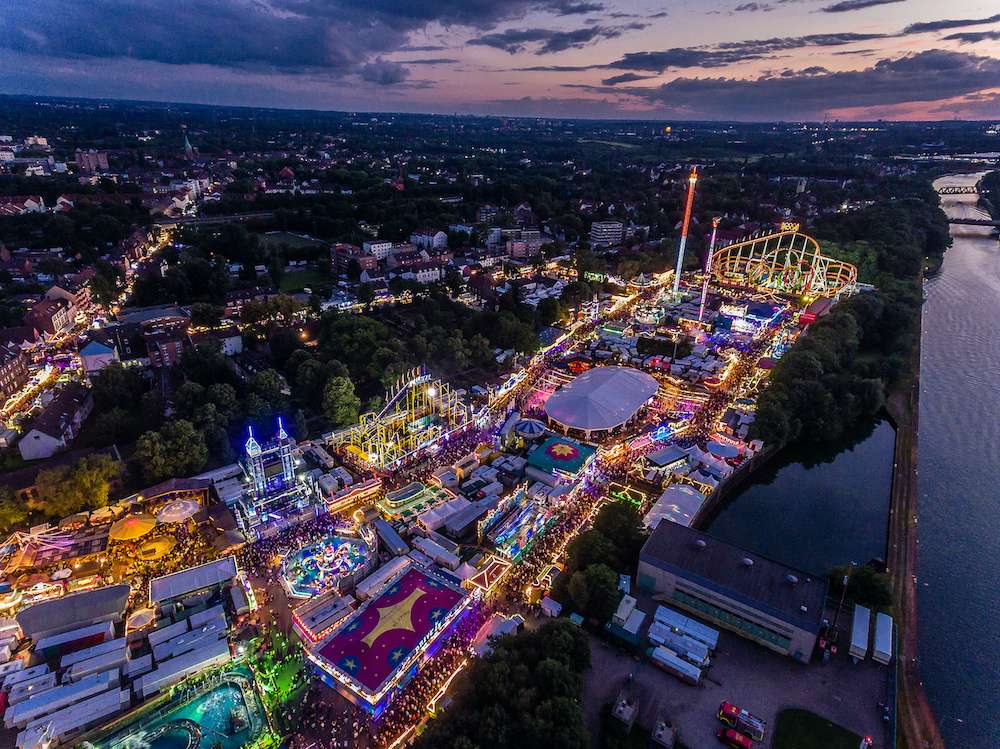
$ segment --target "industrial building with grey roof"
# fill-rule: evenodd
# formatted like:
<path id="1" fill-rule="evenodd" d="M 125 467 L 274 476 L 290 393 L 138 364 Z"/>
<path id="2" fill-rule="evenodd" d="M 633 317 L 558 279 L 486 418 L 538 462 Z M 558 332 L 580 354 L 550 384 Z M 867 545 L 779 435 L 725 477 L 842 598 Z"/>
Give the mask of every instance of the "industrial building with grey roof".
<path id="1" fill-rule="evenodd" d="M 655 528 L 641 551 L 637 574 L 638 587 L 662 600 L 778 652 L 807 663 L 811 657 L 822 622 L 827 590 L 826 580 L 716 539 L 702 532 L 663 520 Z"/>

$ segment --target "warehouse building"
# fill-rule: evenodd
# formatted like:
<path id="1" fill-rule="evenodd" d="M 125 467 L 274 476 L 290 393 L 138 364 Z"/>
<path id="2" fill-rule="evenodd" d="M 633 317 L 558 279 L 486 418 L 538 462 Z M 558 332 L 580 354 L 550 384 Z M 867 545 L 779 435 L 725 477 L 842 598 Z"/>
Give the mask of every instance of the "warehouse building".
<path id="1" fill-rule="evenodd" d="M 664 521 L 658 523 L 641 551 L 637 574 L 638 587 L 656 598 L 780 653 L 802 662 L 810 661 L 821 625 L 827 590 L 826 580 L 781 564 L 673 522 Z"/>

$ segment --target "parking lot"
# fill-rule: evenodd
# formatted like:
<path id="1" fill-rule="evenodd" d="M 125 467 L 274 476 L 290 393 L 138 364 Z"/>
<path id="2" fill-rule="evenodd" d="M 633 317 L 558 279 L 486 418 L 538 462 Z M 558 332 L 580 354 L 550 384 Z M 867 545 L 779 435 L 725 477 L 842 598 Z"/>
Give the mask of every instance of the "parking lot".
<path id="1" fill-rule="evenodd" d="M 768 732 L 761 746 L 770 748 L 776 717 L 782 709 L 793 707 L 807 709 L 861 735 L 873 736 L 875 747 L 886 747 L 886 724 L 882 721 L 878 703 L 885 701 L 889 669 L 870 660 L 854 665 L 845 648 L 827 664 L 802 665 L 724 630 L 720 637 L 718 650 L 699 687 L 689 686 L 645 660 L 639 660 L 610 643 L 591 636 L 592 667 L 585 675 L 583 701 L 592 736 L 597 737 L 601 707 L 613 701 L 630 674 L 634 674 L 634 685 L 639 694 L 640 712 L 637 723 L 647 729 L 652 728 L 658 715 L 662 715 L 678 727 L 680 739 L 691 749 L 701 749 L 718 745 L 714 734 L 720 725 L 715 716 L 719 703 L 728 700 L 767 720 Z M 842 620 L 840 629 L 850 625 Z"/>

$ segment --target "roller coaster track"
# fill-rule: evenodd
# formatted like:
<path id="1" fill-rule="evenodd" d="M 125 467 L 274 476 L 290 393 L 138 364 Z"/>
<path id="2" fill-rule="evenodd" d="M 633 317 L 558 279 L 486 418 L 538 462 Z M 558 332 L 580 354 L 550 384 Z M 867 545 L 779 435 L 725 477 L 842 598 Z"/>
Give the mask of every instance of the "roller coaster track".
<path id="1" fill-rule="evenodd" d="M 712 255 L 713 276 L 719 283 L 749 286 L 757 290 L 788 294 L 803 294 L 838 298 L 843 295 L 849 295 L 857 291 L 857 269 L 853 265 L 823 255 L 815 239 L 797 231 L 781 231 L 752 237 L 721 248 Z"/>

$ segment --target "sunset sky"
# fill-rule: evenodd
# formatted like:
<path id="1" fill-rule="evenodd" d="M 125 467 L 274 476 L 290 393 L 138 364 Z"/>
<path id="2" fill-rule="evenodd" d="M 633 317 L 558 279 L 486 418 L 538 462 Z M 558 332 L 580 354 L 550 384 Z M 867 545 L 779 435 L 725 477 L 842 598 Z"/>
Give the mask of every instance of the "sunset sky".
<path id="1" fill-rule="evenodd" d="M 1000 4 L 995 0 L 712 0 L 681 2 L 638 0 L 159 0 L 33 0 L 0 17 L 0 92 L 346 110 L 597 117 L 754 120 L 1000 118 Z"/>

